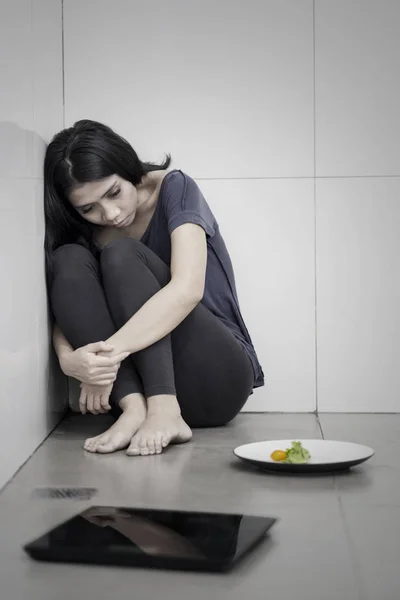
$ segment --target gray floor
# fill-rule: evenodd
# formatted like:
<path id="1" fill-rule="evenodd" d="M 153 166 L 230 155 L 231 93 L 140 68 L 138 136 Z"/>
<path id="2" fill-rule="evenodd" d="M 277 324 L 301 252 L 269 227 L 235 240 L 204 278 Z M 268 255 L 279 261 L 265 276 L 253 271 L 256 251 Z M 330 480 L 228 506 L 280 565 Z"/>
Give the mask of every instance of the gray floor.
<path id="1" fill-rule="evenodd" d="M 319 421 L 312 415 L 241 415 L 228 429 L 196 431 L 192 444 L 172 448 L 162 456 L 129 458 L 123 453 L 104 456 L 87 454 L 82 449 L 83 438 L 101 431 L 108 418 L 69 416 L 40 448 L 4 490 L 0 497 L 0 567 L 1 597 L 5 600 L 42 600 L 94 598 L 100 600 L 135 598 L 142 600 L 216 599 L 243 600 L 400 600 L 400 470 L 398 456 L 400 433 L 400 415 L 321 415 Z M 93 503 L 144 507 L 239 511 L 276 516 L 280 519 L 263 545 L 230 574 L 218 575 L 37 563 L 24 556 L 21 545 Z M 248 468 L 232 456 L 235 445 L 264 439 L 318 437 L 347 440 L 372 445 L 377 454 L 367 463 L 344 475 L 299 477 L 270 475 Z M 33 490 L 42 486 L 86 486 L 98 488 L 98 495 L 91 501 L 47 500 L 32 496 Z"/>

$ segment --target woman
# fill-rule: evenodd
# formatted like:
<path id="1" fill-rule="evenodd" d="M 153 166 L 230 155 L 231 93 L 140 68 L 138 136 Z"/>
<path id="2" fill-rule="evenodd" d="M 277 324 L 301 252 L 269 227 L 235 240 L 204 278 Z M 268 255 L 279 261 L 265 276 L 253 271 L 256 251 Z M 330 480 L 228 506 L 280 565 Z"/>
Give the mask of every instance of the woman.
<path id="1" fill-rule="evenodd" d="M 103 434 L 85 441 L 84 448 L 91 452 L 107 453 L 126 448 L 129 456 L 158 454 L 171 443 L 185 443 L 192 437 L 191 427 L 210 427 L 225 425 L 238 414 L 254 388 L 264 384 L 263 373 L 239 309 L 231 262 L 216 221 L 200 190 L 192 178 L 180 171 L 170 168 L 171 157 L 160 165 L 141 162 L 130 144 L 105 125 L 89 120 L 83 120 L 57 134 L 47 148 L 44 171 L 45 195 L 47 284 L 54 321 L 54 344 L 63 372 L 81 381 L 80 408 L 82 413 L 100 414 L 110 411 L 118 420 Z"/>

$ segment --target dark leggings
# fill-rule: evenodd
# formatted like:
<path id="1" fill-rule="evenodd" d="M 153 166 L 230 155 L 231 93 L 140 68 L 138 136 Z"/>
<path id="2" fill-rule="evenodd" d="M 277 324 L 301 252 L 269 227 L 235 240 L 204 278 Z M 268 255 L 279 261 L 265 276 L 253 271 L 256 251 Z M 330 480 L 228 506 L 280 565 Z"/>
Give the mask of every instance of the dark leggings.
<path id="1" fill-rule="evenodd" d="M 254 375 L 249 357 L 241 344 L 221 321 L 200 303 L 171 334 L 152 345 L 130 356 L 122 362 L 111 395 L 111 402 L 119 411 L 118 402 L 128 394 L 141 392 L 146 398 L 163 393 L 176 395 L 185 421 L 192 427 L 208 427 L 224 425 L 236 416 L 247 400 L 253 387 Z M 85 248 L 77 244 L 67 244 L 57 249 L 53 256 L 53 279 L 50 291 L 51 303 L 57 324 L 74 349 L 111 337 L 120 328 L 155 294 L 170 281 L 170 270 L 162 260 L 146 246 L 130 237 L 109 243 L 101 253 L 100 262 Z"/>

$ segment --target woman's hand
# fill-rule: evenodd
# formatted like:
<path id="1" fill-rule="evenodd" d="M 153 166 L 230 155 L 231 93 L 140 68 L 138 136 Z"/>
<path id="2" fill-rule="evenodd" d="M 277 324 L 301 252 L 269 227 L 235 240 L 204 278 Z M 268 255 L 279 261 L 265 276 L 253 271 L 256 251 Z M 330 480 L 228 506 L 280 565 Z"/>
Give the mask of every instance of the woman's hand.
<path id="1" fill-rule="evenodd" d="M 120 353 L 114 356 L 101 356 L 97 353 L 111 353 L 114 349 L 114 347 L 102 341 L 86 345 L 72 352 L 64 353 L 60 358 L 60 366 L 65 375 L 73 377 L 83 383 L 90 385 L 104 386 L 113 384 L 116 379 L 119 368 L 122 361 L 129 356 L 129 352 Z"/>
<path id="2" fill-rule="evenodd" d="M 106 385 L 107 386 L 91 385 L 81 383 L 80 387 L 81 391 L 79 401 L 80 412 L 85 415 L 88 412 L 96 415 L 107 413 L 111 408 L 109 401 L 109 398 L 114 384 Z"/>

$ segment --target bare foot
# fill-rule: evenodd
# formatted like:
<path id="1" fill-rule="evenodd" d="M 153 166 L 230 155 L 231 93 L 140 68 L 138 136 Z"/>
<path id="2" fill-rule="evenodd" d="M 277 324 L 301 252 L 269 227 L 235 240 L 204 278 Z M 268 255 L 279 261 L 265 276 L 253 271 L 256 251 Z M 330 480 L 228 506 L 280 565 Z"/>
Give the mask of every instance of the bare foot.
<path id="1" fill-rule="evenodd" d="M 174 396 L 166 395 L 161 396 L 154 396 L 148 399 L 147 403 L 148 409 L 147 417 L 137 433 L 133 437 L 126 454 L 133 456 L 142 455 L 141 456 L 159 454 L 171 443 L 187 443 L 192 437 L 192 431 L 182 418 L 177 400 Z"/>
<path id="2" fill-rule="evenodd" d="M 123 411 L 122 415 L 118 419 L 109 429 L 102 434 L 92 438 L 88 438 L 84 444 L 84 449 L 89 452 L 96 453 L 111 453 L 128 447 L 132 437 L 138 430 L 146 418 L 146 402 L 144 398 L 141 394 L 130 394 L 121 400 L 120 405 Z"/>

